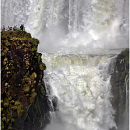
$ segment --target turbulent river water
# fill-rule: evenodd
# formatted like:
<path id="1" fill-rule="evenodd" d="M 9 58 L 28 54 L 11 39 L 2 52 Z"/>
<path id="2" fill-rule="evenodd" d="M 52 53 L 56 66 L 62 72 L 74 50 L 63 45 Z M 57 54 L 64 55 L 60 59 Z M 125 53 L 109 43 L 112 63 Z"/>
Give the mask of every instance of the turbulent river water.
<path id="1" fill-rule="evenodd" d="M 128 48 L 128 0 L 16 0 L 1 0 L 1 13 L 2 25 L 9 26 L 24 24 L 26 31 L 30 32 L 32 36 L 39 39 L 40 43 L 37 50 L 42 53 L 42 60 L 46 63 L 47 67 L 44 78 L 45 84 L 50 86 L 51 95 L 49 95 L 51 101 L 54 95 L 58 100 L 57 112 L 51 112 L 52 116 L 51 124 L 47 126 L 46 130 L 94 130 L 109 130 L 115 127 L 116 129 L 116 124 L 114 121 L 114 111 L 110 102 L 112 97 L 110 80 L 113 67 L 114 57 L 120 52 L 119 48 Z"/>
<path id="2" fill-rule="evenodd" d="M 108 56 L 103 55 L 99 56 L 84 55 L 68 54 L 45 54 L 44 52 L 43 56 L 43 60 L 47 65 L 47 69 L 45 73 L 45 82 L 51 86 L 51 93 L 52 99 L 55 95 L 58 99 L 58 107 L 59 111 L 52 113 L 53 117 L 51 125 L 48 126 L 46 130 L 57 130 L 58 128 L 64 130 L 108 130 L 111 128 L 116 127 L 116 125 L 114 121 L 114 116 L 113 118 L 114 111 L 110 102 L 110 100 L 112 97 L 111 93 L 110 74 L 112 73 L 113 69 L 112 64 L 114 60 L 114 57 L 110 57 L 113 55 L 106 55 Z M 111 68 L 110 66 L 111 63 Z"/>

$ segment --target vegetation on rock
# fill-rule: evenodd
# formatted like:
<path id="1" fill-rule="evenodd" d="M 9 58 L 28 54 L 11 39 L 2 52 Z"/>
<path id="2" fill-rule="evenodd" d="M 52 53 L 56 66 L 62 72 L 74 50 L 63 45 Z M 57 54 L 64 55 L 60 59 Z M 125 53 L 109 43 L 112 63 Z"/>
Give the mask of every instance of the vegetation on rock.
<path id="1" fill-rule="evenodd" d="M 45 94 L 44 86 L 42 82 L 43 75 L 43 71 L 46 67 L 44 63 L 43 64 L 41 58 L 41 54 L 37 52 L 37 47 L 39 43 L 38 39 L 32 38 L 31 39 L 31 35 L 27 32 L 18 30 L 19 31 L 2 31 L 1 34 L 1 82 L 2 80 L 1 87 L 1 113 L 2 111 L 1 118 L 1 129 L 4 130 L 15 130 L 19 129 L 21 123 L 21 125 L 22 125 L 27 116 L 27 112 L 30 105 L 30 104 L 34 102 L 37 95 L 41 95 L 41 96 Z"/>

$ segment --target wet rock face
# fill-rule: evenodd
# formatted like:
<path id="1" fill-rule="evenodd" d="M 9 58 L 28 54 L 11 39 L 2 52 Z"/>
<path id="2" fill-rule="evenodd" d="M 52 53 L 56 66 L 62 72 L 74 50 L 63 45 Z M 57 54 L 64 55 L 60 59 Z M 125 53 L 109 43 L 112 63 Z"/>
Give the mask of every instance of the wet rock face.
<path id="1" fill-rule="evenodd" d="M 126 101 L 127 99 L 126 100 L 128 93 L 127 94 L 126 90 L 130 89 L 125 87 L 129 87 L 129 58 L 129 49 L 125 49 L 127 50 L 120 52 L 122 53 L 118 55 L 116 59 L 114 71 L 111 76 L 112 93 L 113 97 L 112 102 L 112 104 L 116 113 L 115 116 L 115 120 L 117 124 L 118 127 L 123 121 L 124 119 L 124 112 L 127 108 L 128 110 L 128 105 Z"/>
<path id="2" fill-rule="evenodd" d="M 40 130 L 46 127 L 46 125 L 50 123 L 50 118 L 51 120 L 49 110 L 48 100 L 46 96 L 45 95 L 41 97 L 38 96 L 36 97 L 34 102 L 33 102 L 29 108 L 27 117 L 26 118 L 24 122 L 24 125 L 23 130 Z"/>
<path id="3" fill-rule="evenodd" d="M 31 110 L 30 111 L 31 106 L 35 111 L 38 111 L 33 115 L 36 116 L 40 119 L 32 122 L 38 126 L 39 122 L 42 117 L 48 114 L 48 108 L 45 108 L 46 104 L 46 98 L 44 97 L 45 93 L 44 82 L 42 81 L 43 75 L 43 71 L 46 68 L 44 62 L 43 64 L 41 58 L 41 54 L 37 52 L 37 47 L 39 42 L 37 39 L 31 38 L 30 34 L 20 30 L 18 31 L 6 31 L 1 32 L 1 85 L 1 105 L 2 117 L 1 115 L 2 130 L 20 130 L 24 129 L 24 123 L 28 116 Z M 40 114 L 38 113 L 43 112 Z"/>

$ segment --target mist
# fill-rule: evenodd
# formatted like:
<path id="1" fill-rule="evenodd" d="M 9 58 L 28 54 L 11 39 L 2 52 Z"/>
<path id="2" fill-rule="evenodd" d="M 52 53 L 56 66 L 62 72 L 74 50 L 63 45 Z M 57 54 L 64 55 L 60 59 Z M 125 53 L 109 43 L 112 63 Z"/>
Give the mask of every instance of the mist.
<path id="1" fill-rule="evenodd" d="M 39 52 L 49 52 L 56 53 L 54 52 L 77 53 L 87 53 L 88 49 L 104 49 L 102 50 L 112 49 L 127 48 L 129 47 L 128 28 L 128 0 L 124 1 L 120 0 L 117 2 L 116 0 L 108 2 L 107 0 L 103 2 L 99 0 L 90 2 L 76 1 L 71 2 L 63 0 L 59 2 L 58 0 L 53 3 L 49 2 L 44 2 L 40 0 L 38 4 L 34 9 L 35 11 L 30 14 L 29 18 L 26 23 L 26 30 L 32 34 L 32 36 L 38 38 L 40 42 L 38 49 Z"/>
<path id="2" fill-rule="evenodd" d="M 54 96 L 58 97 L 59 105 L 59 111 L 55 112 L 50 112 L 52 115 L 51 123 L 47 126 L 45 130 L 108 130 L 112 128 L 116 128 L 116 124 L 114 120 L 114 115 L 115 111 L 113 109 L 110 101 L 112 96 L 111 94 L 110 73 L 108 73 L 108 69 L 114 57 L 113 57 L 108 54 L 119 54 L 122 49 L 129 48 L 129 0 L 17 0 L 2 0 L 1 9 L 2 7 L 1 24 L 7 26 L 11 26 L 25 24 L 25 31 L 29 32 L 31 36 L 39 40 L 38 52 L 42 53 L 42 58 L 47 67 L 45 71 L 48 81 L 43 80 L 50 85 L 54 90 Z M 124 113 L 124 122 L 121 123 L 118 129 L 121 130 L 128 130 L 128 114 Z M 81 54 L 94 54 L 92 55 L 79 55 Z"/>
<path id="3" fill-rule="evenodd" d="M 12 0 L 12 2 L 8 1 L 2 1 L 1 8 L 2 6 L 2 14 L 1 18 L 2 26 L 11 26 L 24 24 L 26 31 L 31 33 L 32 36 L 39 39 L 40 43 L 38 47 L 39 52 L 50 52 L 83 53 L 87 53 L 87 49 L 109 49 L 128 48 L 129 46 L 128 40 L 129 42 L 128 34 L 129 30 L 128 26 L 129 22 L 129 0 L 111 0 L 113 1 L 107 0 L 103 1 L 99 0 L 86 1 L 82 0 L 78 1 L 68 0 L 59 0 L 61 1 L 53 0 L 55 1 L 47 0 L 49 1 L 43 0 L 32 0 L 26 1 L 28 0 L 21 1 L 15 2 L 17 1 Z"/>
<path id="4" fill-rule="evenodd" d="M 120 122 L 118 129 L 119 130 L 129 130 L 129 113 L 125 111 L 123 115 L 123 120 L 122 118 L 123 122 Z"/>
<path id="5" fill-rule="evenodd" d="M 121 26 L 119 21 L 117 20 L 115 21 L 112 22 L 112 23 L 107 29 L 99 31 L 91 30 L 83 32 L 82 31 L 76 32 L 68 32 L 61 26 L 52 27 L 48 29 L 47 29 L 41 33 L 39 38 L 40 42 L 38 49 L 39 52 L 48 52 L 53 53 L 57 52 L 72 53 L 86 53 L 91 50 L 96 49 L 106 49 L 104 50 L 113 49 L 128 48 L 129 46 L 128 32 L 127 31 L 125 27 L 124 28 L 125 24 Z"/>

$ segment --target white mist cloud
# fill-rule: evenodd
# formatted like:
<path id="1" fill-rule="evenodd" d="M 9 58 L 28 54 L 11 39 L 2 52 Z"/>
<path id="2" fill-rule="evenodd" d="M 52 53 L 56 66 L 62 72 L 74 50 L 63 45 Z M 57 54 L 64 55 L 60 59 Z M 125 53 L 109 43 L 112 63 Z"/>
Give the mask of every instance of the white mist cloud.
<path id="1" fill-rule="evenodd" d="M 40 43 L 39 48 L 38 46 L 38 51 L 41 52 L 46 51 L 44 52 L 49 51 L 51 52 L 55 51 L 60 50 L 60 48 L 62 41 L 65 36 L 66 32 L 64 31 L 62 27 L 56 26 L 55 27 L 51 27 L 45 30 L 41 33 L 39 37 Z"/>
<path id="2" fill-rule="evenodd" d="M 80 1 L 70 2 L 67 0 L 55 1 L 54 3 L 49 0 L 44 2 L 41 0 L 37 0 L 33 6 L 31 7 L 33 8 L 28 18 L 26 26 L 27 29 L 32 35 L 40 40 L 40 43 L 38 47 L 38 52 L 73 52 L 77 53 L 81 52 L 86 49 L 109 49 L 128 48 L 128 0 L 120 0 L 117 2 L 116 0 L 112 1 L 106 0 L 107 1 L 93 0 L 92 2 L 86 1 L 87 2 Z M 68 27 L 72 27 L 69 31 Z M 38 14 L 36 11 L 37 8 Z"/>

